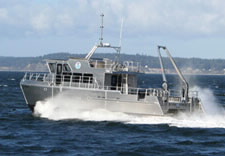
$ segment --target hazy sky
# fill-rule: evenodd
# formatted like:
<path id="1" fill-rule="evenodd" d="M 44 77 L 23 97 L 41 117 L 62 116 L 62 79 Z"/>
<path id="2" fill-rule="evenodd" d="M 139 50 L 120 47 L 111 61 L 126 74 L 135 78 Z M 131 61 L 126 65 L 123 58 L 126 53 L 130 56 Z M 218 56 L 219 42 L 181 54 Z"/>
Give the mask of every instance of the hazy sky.
<path id="1" fill-rule="evenodd" d="M 144 54 L 156 56 L 156 45 L 166 45 L 174 57 L 182 57 L 220 58 L 225 59 L 225 0 L 0 0 L 0 56 L 38 56 L 51 53 L 59 52 L 82 53 L 86 53 L 91 49 L 93 45 L 99 42 L 99 35 L 100 13 L 105 13 L 104 24 L 104 41 L 109 42 L 113 45 L 118 45 L 121 21 L 122 17 L 124 20 L 122 46 L 122 53 L 131 54 Z"/>

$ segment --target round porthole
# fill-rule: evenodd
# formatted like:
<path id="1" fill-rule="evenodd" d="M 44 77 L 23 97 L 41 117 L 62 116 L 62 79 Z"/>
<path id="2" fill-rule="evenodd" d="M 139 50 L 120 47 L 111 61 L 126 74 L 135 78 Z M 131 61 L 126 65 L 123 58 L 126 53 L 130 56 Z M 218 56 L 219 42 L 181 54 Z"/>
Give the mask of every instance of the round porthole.
<path id="1" fill-rule="evenodd" d="M 75 67 L 76 69 L 80 69 L 81 67 L 81 63 L 80 62 L 76 62 Z"/>

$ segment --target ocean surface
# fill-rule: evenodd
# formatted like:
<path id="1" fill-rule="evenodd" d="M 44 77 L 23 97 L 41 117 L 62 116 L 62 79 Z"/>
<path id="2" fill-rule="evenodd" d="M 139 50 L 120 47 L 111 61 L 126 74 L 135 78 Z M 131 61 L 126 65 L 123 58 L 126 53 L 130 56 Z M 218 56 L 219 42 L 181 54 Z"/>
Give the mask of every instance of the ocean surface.
<path id="1" fill-rule="evenodd" d="M 16 155 L 28 156 L 51 155 L 61 156 L 65 155 L 76 156 L 117 156 L 143 156 L 156 155 L 169 156 L 176 155 L 207 156 L 216 155 L 220 156 L 225 155 L 225 115 L 224 111 L 225 103 L 225 76 L 188 76 L 187 79 L 190 83 L 190 88 L 198 91 L 207 112 L 204 116 L 197 114 L 180 114 L 173 117 L 139 116 L 97 109 L 84 112 L 78 112 L 74 111 L 69 108 L 60 108 L 54 111 L 51 107 L 51 101 L 46 101 L 44 110 L 38 112 L 39 115 L 32 114 L 25 102 L 19 84 L 24 74 L 19 72 L 0 72 L 0 156 L 9 155 L 15 156 Z M 161 75 L 140 75 L 140 86 L 149 87 L 160 87 L 161 83 Z M 170 75 L 169 78 L 171 86 L 176 87 L 177 77 Z M 62 100 L 56 102 L 66 105 L 67 101 Z M 74 101 L 74 104 L 79 104 L 79 101 Z"/>

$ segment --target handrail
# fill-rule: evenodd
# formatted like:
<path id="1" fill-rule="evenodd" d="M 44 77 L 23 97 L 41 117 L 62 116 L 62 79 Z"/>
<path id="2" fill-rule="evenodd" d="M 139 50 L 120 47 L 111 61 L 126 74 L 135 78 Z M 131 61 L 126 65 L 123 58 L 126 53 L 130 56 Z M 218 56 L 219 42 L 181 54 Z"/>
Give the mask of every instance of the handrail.
<path id="1" fill-rule="evenodd" d="M 101 60 L 102 61 L 98 60 L 92 60 L 90 61 L 91 67 L 96 68 L 100 68 L 109 69 L 113 67 L 114 64 L 115 66 L 115 62 L 109 63 L 105 62 Z"/>
<path id="2" fill-rule="evenodd" d="M 161 97 L 165 95 L 166 93 L 165 91 L 159 88 L 139 88 L 129 87 L 128 90 L 128 94 L 134 94 L 132 95 L 142 94 L 156 96 Z M 125 88 L 121 86 L 122 87 L 116 86 L 106 86 L 105 85 L 104 90 L 110 90 L 121 91 L 123 94 L 123 90 Z"/>
<path id="3" fill-rule="evenodd" d="M 125 61 L 123 62 L 124 68 L 125 68 L 129 71 L 133 71 L 136 72 L 140 71 L 140 63 L 139 62 L 129 61 Z"/>
<path id="4" fill-rule="evenodd" d="M 23 76 L 23 81 L 28 80 L 35 81 L 39 81 L 46 82 L 50 85 L 57 85 L 69 87 L 88 88 L 96 89 L 100 89 L 100 87 L 95 77 L 84 76 L 70 75 L 59 75 L 44 73 L 25 73 L 24 78 Z M 148 96 L 167 97 L 169 101 L 181 101 L 183 100 L 180 95 L 182 93 L 178 91 L 170 89 L 167 91 L 160 88 L 139 88 L 129 87 L 128 90 L 128 95 L 144 95 L 144 97 Z M 124 87 L 120 86 L 104 86 L 102 89 L 106 91 L 113 91 L 111 90 L 120 91 L 123 95 L 124 91 Z M 191 97 L 196 98 L 198 97 L 198 92 L 196 91 L 191 91 L 189 92 L 191 96 Z"/>
<path id="5" fill-rule="evenodd" d="M 48 82 L 50 86 L 51 85 L 59 85 L 72 87 L 73 85 L 78 84 L 79 87 L 89 88 L 92 86 L 95 88 L 99 88 L 99 85 L 95 77 L 75 75 L 59 75 L 44 73 L 25 73 L 24 77 L 23 77 L 22 81 L 28 80 L 37 81 Z"/>
<path id="6" fill-rule="evenodd" d="M 124 71 L 139 72 L 140 70 L 140 63 L 138 62 L 129 61 L 125 61 L 122 63 L 121 64 L 117 62 L 112 61 L 96 60 L 90 60 L 89 63 L 90 61 L 90 66 L 93 68 L 99 68 L 108 70 L 110 69 L 114 71 Z"/>

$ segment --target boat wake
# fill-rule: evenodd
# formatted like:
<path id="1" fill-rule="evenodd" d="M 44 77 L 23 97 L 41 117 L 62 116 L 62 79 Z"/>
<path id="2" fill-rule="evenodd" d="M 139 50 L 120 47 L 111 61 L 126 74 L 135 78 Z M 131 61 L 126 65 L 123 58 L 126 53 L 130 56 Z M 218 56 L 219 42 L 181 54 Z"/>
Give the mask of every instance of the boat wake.
<path id="1" fill-rule="evenodd" d="M 77 119 L 87 121 L 114 121 L 121 122 L 129 124 L 167 124 L 170 126 L 180 127 L 195 128 L 225 128 L 225 112 L 223 108 L 217 103 L 215 98 L 211 90 L 207 89 L 202 89 L 195 86 L 194 90 L 199 90 L 199 97 L 201 98 L 204 108 L 205 113 L 203 114 L 192 113 L 190 114 L 180 113 L 174 116 L 144 116 L 129 114 L 118 112 L 112 112 L 105 109 L 98 109 L 100 108 L 92 109 L 88 109 L 89 106 L 95 104 L 90 102 L 90 104 L 85 103 L 86 108 L 85 110 L 84 103 L 79 99 L 75 100 L 75 101 L 65 97 L 59 96 L 53 99 L 49 99 L 45 101 L 41 101 L 37 102 L 35 109 L 34 114 L 43 118 L 47 118 L 51 120 Z"/>

